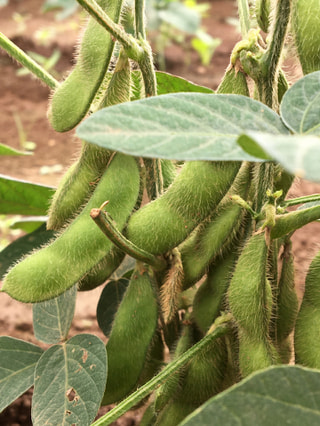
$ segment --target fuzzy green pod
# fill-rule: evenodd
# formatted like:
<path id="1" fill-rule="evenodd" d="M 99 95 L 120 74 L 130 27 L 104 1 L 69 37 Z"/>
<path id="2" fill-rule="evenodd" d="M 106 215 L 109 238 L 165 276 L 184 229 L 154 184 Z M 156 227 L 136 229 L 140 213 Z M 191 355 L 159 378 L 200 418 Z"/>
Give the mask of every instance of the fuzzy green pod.
<path id="1" fill-rule="evenodd" d="M 197 353 L 187 366 L 183 377 L 181 391 L 173 398 L 179 401 L 189 403 L 190 405 L 199 406 L 211 397 L 223 390 L 223 385 L 227 364 L 227 349 L 224 340 L 220 338 L 211 342 L 211 344 L 203 350 Z"/>
<path id="2" fill-rule="evenodd" d="M 53 298 L 61 294 L 77 282 L 109 252 L 113 245 L 105 236 L 91 218 L 90 213 L 91 209 L 99 207 L 104 201 L 109 200 L 108 210 L 116 222 L 119 229 L 123 228 L 135 205 L 140 191 L 140 178 L 139 169 L 136 160 L 132 157 L 117 153 L 113 158 L 98 184 L 89 201 L 83 210 L 59 236 L 48 245 L 24 258 L 9 271 L 4 280 L 2 291 L 7 293 L 13 298 L 25 302 L 38 302 Z"/>
<path id="3" fill-rule="evenodd" d="M 320 369 L 320 349 L 319 345 L 320 339 L 320 311 L 319 306 L 315 306 L 304 299 L 297 317 L 295 328 L 294 338 L 295 362 L 306 367 Z"/>
<path id="4" fill-rule="evenodd" d="M 256 18 L 260 28 L 265 32 L 267 33 L 269 29 L 270 19 L 270 15 L 271 7 L 270 0 L 256 0 L 255 5 Z"/>
<path id="5" fill-rule="evenodd" d="M 181 421 L 197 408 L 197 407 L 189 404 L 182 401 L 172 400 L 159 414 L 153 426 L 176 426 L 181 423 Z"/>
<path id="6" fill-rule="evenodd" d="M 285 341 L 293 330 L 298 312 L 299 304 L 297 294 L 295 289 L 294 272 L 294 260 L 292 252 L 292 244 L 289 240 L 284 246 L 282 257 L 282 265 L 280 278 L 278 288 L 277 303 L 276 334 L 277 344 L 280 345 Z"/>
<path id="7" fill-rule="evenodd" d="M 240 329 L 238 339 L 239 337 L 239 366 L 242 378 L 246 377 L 250 374 L 256 371 L 269 367 L 275 363 L 274 357 L 277 355 L 274 351 L 274 348 L 272 348 L 271 343 L 263 339 L 258 341 L 254 336 L 248 335 L 244 329 Z"/>
<path id="8" fill-rule="evenodd" d="M 193 307 L 193 319 L 196 324 L 203 333 L 206 333 L 216 318 L 224 308 L 225 297 L 237 257 L 237 253 L 233 251 L 222 258 L 211 264 L 208 273 L 206 280 L 200 286 L 194 298 Z"/>
<path id="9" fill-rule="evenodd" d="M 266 335 L 268 323 L 268 312 L 266 293 L 266 281 L 267 259 L 268 250 L 264 232 L 260 232 L 252 235 L 246 243 L 240 255 L 231 280 L 228 291 L 228 301 L 230 309 L 238 326 L 246 330 L 247 334 L 254 336 Z"/>
<path id="10" fill-rule="evenodd" d="M 304 74 L 307 74 L 316 71 L 320 69 L 320 39 L 319 35 L 320 17 L 320 5 L 319 0 L 292 0 L 292 29 L 299 58 L 302 68 Z"/>
<path id="11" fill-rule="evenodd" d="M 111 157 L 112 152 L 92 144 L 82 142 L 82 147 L 80 155 L 77 161 L 73 163 L 64 175 L 52 199 L 48 215 L 47 229 L 59 230 L 69 222 L 72 218 L 76 216 L 87 201 L 94 190 Z"/>
<path id="12" fill-rule="evenodd" d="M 251 165 L 248 163 L 243 163 L 236 177 L 232 186 L 220 203 L 215 211 L 202 223 L 196 229 L 179 247 L 184 271 L 183 288 L 185 289 L 196 283 L 201 278 L 212 259 L 228 250 L 234 241 L 242 225 L 245 212 L 243 208 L 232 200 L 231 196 L 235 194 L 246 200 L 250 185 L 250 175 Z"/>
<path id="13" fill-rule="evenodd" d="M 294 341 L 295 355 L 296 363 L 303 365 L 307 367 L 320 369 L 320 347 L 319 349 L 320 335 L 319 333 L 320 329 L 320 252 L 318 252 L 311 262 L 305 281 L 305 290 L 302 303 L 298 314 L 295 326 Z"/>
<path id="14" fill-rule="evenodd" d="M 153 254 L 160 254 L 168 252 L 182 242 L 192 231 L 218 204 L 230 187 L 240 167 L 240 162 L 232 162 L 228 163 L 222 162 L 192 161 L 185 164 L 180 173 L 165 193 L 136 212 L 130 218 L 127 229 L 127 236 L 136 245 Z"/>
<path id="15" fill-rule="evenodd" d="M 230 66 L 227 70 L 217 90 L 217 94 L 237 94 L 246 96 L 250 96 L 246 78 L 246 75 L 239 69 L 234 66 Z"/>
<path id="16" fill-rule="evenodd" d="M 155 400 L 154 407 L 156 412 L 161 412 L 164 408 L 174 396 L 177 392 L 179 393 L 181 389 L 181 377 L 185 370 L 185 366 L 184 366 L 171 375 L 167 379 L 157 390 L 155 396 Z M 194 342 L 193 329 L 192 325 L 187 323 L 183 328 L 180 336 L 177 342 L 175 350 L 173 355 L 173 359 L 177 358 L 187 350 L 191 347 Z"/>
<path id="17" fill-rule="evenodd" d="M 111 59 L 114 46 L 114 41 L 109 33 L 91 17 L 82 38 L 81 43 L 77 57 L 77 63 L 69 75 L 55 91 L 52 96 L 48 112 L 48 117 L 51 124 L 54 129 L 59 132 L 65 132 L 75 127 L 86 115 L 107 71 Z M 116 24 L 119 20 L 122 3 L 121 0 L 112 1 L 102 0 L 96 1 Z"/>
<path id="18" fill-rule="evenodd" d="M 105 405 L 119 401 L 127 395 L 137 384 L 146 361 L 149 348 L 156 332 L 158 315 L 158 307 L 154 281 L 150 271 L 143 266 L 142 264 L 138 263 L 136 268 L 132 275 L 130 282 L 115 316 L 110 336 L 106 347 L 108 355 L 108 376 L 105 393 L 101 405 Z"/>
<path id="19" fill-rule="evenodd" d="M 78 291 L 87 291 L 92 290 L 96 288 L 106 282 L 106 281 L 120 265 L 125 257 L 125 253 L 116 247 L 112 247 L 110 251 L 89 271 L 78 281 Z"/>

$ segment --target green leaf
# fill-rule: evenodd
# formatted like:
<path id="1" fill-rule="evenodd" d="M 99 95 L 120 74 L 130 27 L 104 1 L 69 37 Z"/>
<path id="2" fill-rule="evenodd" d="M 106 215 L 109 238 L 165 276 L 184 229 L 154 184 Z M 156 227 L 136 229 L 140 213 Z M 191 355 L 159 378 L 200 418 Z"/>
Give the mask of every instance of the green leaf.
<path id="1" fill-rule="evenodd" d="M 249 154 L 255 157 L 257 157 L 265 160 L 269 160 L 271 159 L 269 155 L 262 149 L 260 145 L 256 143 L 254 139 L 253 139 L 248 135 L 245 134 L 240 136 L 237 141 L 241 148 Z M 270 135 L 271 138 L 274 135 Z"/>
<path id="2" fill-rule="evenodd" d="M 189 426 L 223 425 L 228 426 L 271 426 L 275 425 L 308 426 L 314 426 L 320 423 L 320 406 L 319 389 L 320 371 L 308 369 L 296 366 L 275 366 L 261 372 L 256 373 L 208 401 L 186 418 L 180 425 Z"/>
<path id="3" fill-rule="evenodd" d="M 161 95 L 170 93 L 187 92 L 210 93 L 214 93 L 213 90 L 203 86 L 198 85 L 194 83 L 180 77 L 164 72 L 157 71 L 156 73 L 157 85 L 157 89 L 158 95 Z"/>
<path id="4" fill-rule="evenodd" d="M 106 285 L 101 294 L 97 307 L 97 320 L 100 328 L 104 334 L 108 337 L 111 331 L 113 320 L 125 292 L 129 283 L 129 280 L 124 278 L 116 281 L 111 281 Z"/>
<path id="5" fill-rule="evenodd" d="M 282 119 L 287 127 L 296 133 L 306 133 L 320 136 L 320 71 L 311 73 L 299 80 L 285 93 L 280 106 L 280 114 Z"/>
<path id="6" fill-rule="evenodd" d="M 15 149 L 4 144 L 0 143 L 0 156 L 20 156 L 31 155 L 31 153 L 29 152 L 23 152 Z"/>
<path id="7" fill-rule="evenodd" d="M 261 152 L 268 156 L 281 164 L 286 170 L 292 174 L 311 181 L 320 182 L 320 170 L 319 166 L 320 150 L 320 138 L 316 136 L 306 135 L 276 135 L 265 133 L 248 132 L 247 135 L 241 135 L 239 141 L 244 149 L 246 149 L 248 153 L 252 154 L 256 146 L 261 146 Z M 246 143 L 242 143 L 245 139 Z M 250 147 L 250 139 L 252 144 Z"/>
<path id="8" fill-rule="evenodd" d="M 64 344 L 52 346 L 43 354 L 38 363 L 35 372 L 35 382 L 32 403 L 32 420 L 34 426 L 41 426 L 51 423 L 57 425 L 75 424 L 83 426 L 89 425 L 94 419 L 99 408 L 106 385 L 107 367 L 107 361 L 105 345 L 98 337 L 88 334 L 81 334 L 72 338 Z"/>
<path id="9" fill-rule="evenodd" d="M 0 336 L 0 343 L 0 412 L 9 405 L 32 386 L 34 381 L 34 371 L 37 363 L 43 351 L 42 349 L 35 345 L 18 339 L 6 336 Z"/>
<path id="10" fill-rule="evenodd" d="M 41 216 L 46 214 L 49 206 L 50 201 L 55 190 L 51 187 L 15 179 L 4 175 L 0 175 L 0 214 L 11 214 L 34 215 Z"/>
<path id="11" fill-rule="evenodd" d="M 39 340 L 46 343 L 51 344 L 57 343 L 66 339 L 73 319 L 77 293 L 77 286 L 74 286 L 61 295 L 53 299 L 43 302 L 33 304 L 33 324 L 35 337 Z"/>
<path id="12" fill-rule="evenodd" d="M 28 217 L 14 221 L 10 226 L 10 229 L 20 229 L 28 233 L 30 233 L 34 231 L 40 227 L 43 223 L 47 221 L 48 217 L 46 216 L 30 216 L 32 217 Z"/>
<path id="13" fill-rule="evenodd" d="M 123 152 L 130 155 L 155 158 L 164 158 L 176 160 L 215 160 L 258 161 L 260 160 L 244 152 L 237 143 L 238 136 L 248 130 L 267 132 L 274 134 L 287 134 L 288 130 L 283 124 L 279 116 L 265 105 L 248 97 L 239 95 L 217 95 L 197 93 L 178 93 L 149 98 L 129 103 L 121 104 L 100 110 L 93 114 L 78 127 L 77 135 L 82 139 L 106 148 Z"/>
<path id="14" fill-rule="evenodd" d="M 19 238 L 13 242 L 0 252 L 0 279 L 2 279 L 6 273 L 8 269 L 12 266 L 25 255 L 35 249 L 39 248 L 43 245 L 49 242 L 55 235 L 54 231 L 51 230 L 49 231 L 46 230 L 46 224 L 43 224 L 41 227 L 34 231 L 29 234 Z"/>

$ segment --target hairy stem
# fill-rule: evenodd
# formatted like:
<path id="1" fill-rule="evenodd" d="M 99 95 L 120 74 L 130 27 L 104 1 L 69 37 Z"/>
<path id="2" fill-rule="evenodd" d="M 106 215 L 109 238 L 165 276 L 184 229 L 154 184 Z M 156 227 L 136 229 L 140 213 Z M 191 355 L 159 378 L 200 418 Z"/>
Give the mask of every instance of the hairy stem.
<path id="1" fill-rule="evenodd" d="M 193 346 L 179 357 L 166 366 L 160 373 L 145 384 L 123 401 L 105 415 L 92 424 L 92 426 L 105 426 L 109 425 L 148 395 L 162 383 L 171 375 L 190 360 L 200 351 L 211 342 L 227 333 L 229 330 L 228 322 L 232 319 L 230 314 L 225 314 L 217 319 L 212 328 L 204 338 Z"/>
<path id="2" fill-rule="evenodd" d="M 273 32 L 271 37 L 271 41 L 267 49 L 262 58 L 261 63 L 262 78 L 260 84 L 260 88 L 258 87 L 259 92 L 261 95 L 261 101 L 270 107 L 276 109 L 278 105 L 274 105 L 274 99 L 277 98 L 274 93 L 277 89 L 277 75 L 279 62 L 287 30 L 290 17 L 291 5 L 291 0 L 278 0 L 274 22 Z"/>
<path id="3" fill-rule="evenodd" d="M 167 264 L 163 258 L 155 256 L 134 245 L 134 244 L 123 236 L 121 232 L 117 229 L 116 225 L 111 217 L 107 212 L 103 212 L 100 207 L 99 209 L 96 208 L 91 210 L 90 216 L 95 222 L 106 236 L 119 248 L 132 257 L 140 261 L 148 264 L 156 270 L 162 270 L 166 268 Z"/>
<path id="4" fill-rule="evenodd" d="M 52 89 L 56 89 L 60 83 L 51 75 L 43 68 L 28 55 L 10 40 L 2 33 L 0 31 L 0 46 L 13 58 L 30 71 L 34 75 Z"/>
<path id="5" fill-rule="evenodd" d="M 121 43 L 127 53 L 128 57 L 138 62 L 138 61 L 144 54 L 143 49 L 135 38 L 125 32 L 122 27 L 114 22 L 103 10 L 96 2 L 95 0 L 77 0 L 80 5 L 101 25 L 117 40 Z"/>
<path id="6" fill-rule="evenodd" d="M 144 39 L 146 38 L 145 23 L 145 0 L 135 0 L 135 24 L 136 36 L 139 38 Z"/>
<path id="7" fill-rule="evenodd" d="M 245 38 L 250 28 L 250 16 L 248 2 L 247 0 L 237 0 L 238 8 L 239 19 L 240 23 L 241 33 L 242 37 Z"/>

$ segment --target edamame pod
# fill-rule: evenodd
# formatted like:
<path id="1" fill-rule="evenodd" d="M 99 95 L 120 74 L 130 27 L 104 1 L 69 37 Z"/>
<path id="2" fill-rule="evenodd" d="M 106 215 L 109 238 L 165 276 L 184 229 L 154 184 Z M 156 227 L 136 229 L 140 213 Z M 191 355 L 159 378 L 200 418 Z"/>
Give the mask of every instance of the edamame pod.
<path id="1" fill-rule="evenodd" d="M 231 188 L 219 204 L 216 210 L 191 234 L 189 238 L 182 243 L 179 248 L 181 255 L 184 273 L 183 288 L 185 289 L 196 283 L 201 278 L 210 262 L 218 255 L 221 254 L 229 248 L 235 240 L 238 233 L 241 227 L 245 213 L 244 209 L 230 198 L 233 195 L 237 195 L 244 199 L 247 197 L 250 185 L 250 175 L 251 165 L 245 161 L 241 167 L 237 175 Z"/>
<path id="2" fill-rule="evenodd" d="M 239 169 L 241 162 L 219 162 L 193 161 L 185 164 L 180 173 L 165 193 L 155 200 L 149 203 L 133 214 L 128 222 L 127 231 L 128 238 L 136 245 L 153 254 L 163 254 L 174 248 L 184 240 L 192 231 L 218 204 L 230 187 Z"/>
<path id="3" fill-rule="evenodd" d="M 246 96 L 250 96 L 246 78 L 246 75 L 239 69 L 234 66 L 230 66 L 227 70 L 217 90 L 217 94 L 238 94 Z"/>
<path id="4" fill-rule="evenodd" d="M 203 333 L 206 333 L 220 312 L 224 307 L 224 301 L 237 257 L 237 252 L 232 251 L 224 257 L 219 259 L 210 266 L 206 280 L 200 286 L 195 296 L 193 304 L 193 318 L 196 324 Z"/>
<path id="5" fill-rule="evenodd" d="M 13 298 L 25 302 L 39 302 L 56 297 L 72 286 L 103 258 L 113 245 L 105 236 L 90 217 L 90 209 L 99 207 L 104 201 L 109 200 L 108 210 L 116 222 L 119 229 L 123 228 L 137 201 L 140 189 L 140 179 L 139 170 L 136 160 L 132 157 L 117 153 L 113 158 L 98 184 L 87 205 L 71 224 L 53 241 L 47 246 L 31 254 L 23 259 L 12 268 L 5 277 L 2 291 L 7 293 Z"/>
<path id="6" fill-rule="evenodd" d="M 291 355 L 290 347 L 287 340 L 294 328 L 295 322 L 297 317 L 299 304 L 297 294 L 295 290 L 294 271 L 294 261 L 292 251 L 292 244 L 290 240 L 284 245 L 284 249 L 282 255 L 282 266 L 278 289 L 277 301 L 276 334 L 277 345 L 283 361 L 290 359 Z"/>
<path id="7" fill-rule="evenodd" d="M 112 155 L 112 152 L 92 144 L 82 142 L 82 149 L 78 160 L 70 166 L 60 182 L 58 188 L 53 197 L 48 214 L 47 229 L 59 230 L 69 222 L 72 218 L 76 216 L 80 209 L 88 200 L 95 188 Z"/>
<path id="8" fill-rule="evenodd" d="M 316 71 L 320 69 L 320 39 L 319 35 L 320 15 L 320 5 L 319 0 L 292 0 L 292 29 L 299 58 L 302 68 L 304 74 L 307 74 Z"/>
<path id="9" fill-rule="evenodd" d="M 65 132 L 75 127 L 86 115 L 97 91 L 102 82 L 110 62 L 114 46 L 114 41 L 109 33 L 99 24 L 93 18 L 89 18 L 88 24 L 82 38 L 81 43 L 77 57 L 77 63 L 69 75 L 55 91 L 52 96 L 49 108 L 48 115 L 49 120 L 53 128 L 59 132 Z M 98 0 L 97 2 L 114 22 L 118 23 L 122 4 L 121 0 L 110 1 L 106 0 Z"/>
<path id="10" fill-rule="evenodd" d="M 294 338 L 295 357 L 296 363 L 303 365 L 307 367 L 320 369 L 320 348 L 319 346 L 320 314 L 320 253 L 319 251 L 311 262 L 305 281 L 305 291 L 300 309 L 297 318 L 295 327 Z"/>
<path id="11" fill-rule="evenodd" d="M 128 287 L 121 302 L 115 317 L 110 336 L 106 347 L 108 355 L 108 376 L 105 393 L 102 402 L 102 406 L 119 401 L 127 395 L 137 384 L 145 363 L 150 345 L 156 332 L 158 315 L 158 309 L 157 298 L 152 273 L 143 264 L 137 263 L 136 269 L 133 273 Z"/>
<path id="12" fill-rule="evenodd" d="M 99 262 L 78 281 L 78 291 L 87 291 L 92 290 L 96 288 L 106 282 L 106 281 L 120 265 L 125 257 L 125 253 L 116 247 L 114 246 Z"/>

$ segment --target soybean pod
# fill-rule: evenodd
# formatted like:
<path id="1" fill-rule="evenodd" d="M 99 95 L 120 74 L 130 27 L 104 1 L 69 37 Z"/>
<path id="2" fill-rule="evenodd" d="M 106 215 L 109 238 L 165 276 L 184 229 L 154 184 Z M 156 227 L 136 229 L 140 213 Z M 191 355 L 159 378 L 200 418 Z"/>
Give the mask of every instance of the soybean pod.
<path id="1" fill-rule="evenodd" d="M 154 279 L 151 271 L 138 261 L 137 265 L 132 275 L 130 282 L 121 302 L 114 320 L 108 342 L 106 347 L 108 355 L 108 376 L 105 393 L 101 405 L 105 405 L 119 401 L 127 395 L 137 384 L 145 364 L 150 346 L 156 332 L 158 315 L 158 309 L 157 298 Z"/>
<path id="2" fill-rule="evenodd" d="M 94 190 L 112 155 L 111 151 L 101 148 L 93 144 L 82 142 L 82 147 L 80 155 L 77 161 L 73 163 L 64 175 L 52 199 L 48 214 L 47 229 L 59 230 L 74 218 L 85 204 Z"/>
<path id="3" fill-rule="evenodd" d="M 239 348 L 239 364 L 242 377 L 245 377 L 256 370 L 264 368 L 277 362 L 277 355 L 268 335 L 270 318 L 272 307 L 272 295 L 270 283 L 266 276 L 267 270 L 267 263 L 268 249 L 264 232 L 259 232 L 252 235 L 246 243 L 240 255 L 228 289 L 228 299 L 229 307 L 234 318 L 238 330 Z"/>
<path id="4" fill-rule="evenodd" d="M 4 280 L 2 290 L 15 299 L 25 302 L 39 302 L 56 297 L 72 286 L 100 261 L 113 246 L 89 216 L 91 209 L 101 205 L 104 201 L 109 200 L 108 210 L 115 220 L 119 229 L 123 228 L 137 201 L 140 190 L 140 179 L 139 170 L 136 160 L 132 157 L 117 153 L 112 159 L 108 168 L 101 178 L 87 205 L 71 224 L 53 241 L 47 246 L 35 252 L 24 258 L 9 271 Z"/>
<path id="5" fill-rule="evenodd" d="M 297 318 L 295 328 L 294 339 L 295 357 L 296 363 L 312 368 L 320 369 L 320 344 L 319 346 L 320 315 L 320 252 L 318 252 L 311 262 L 305 281 L 305 290 L 301 306 Z"/>
<path id="6" fill-rule="evenodd" d="M 80 47 L 77 57 L 77 63 L 69 75 L 55 91 L 52 96 L 49 108 L 48 115 L 49 120 L 53 128 L 59 132 L 65 132 L 75 127 L 86 115 L 108 69 L 115 43 L 110 34 L 99 24 L 93 18 L 89 18 L 88 24 L 82 38 Z M 117 23 L 119 20 L 122 4 L 122 0 L 107 1 L 109 0 L 98 0 L 97 2 L 113 21 Z"/>
<path id="7" fill-rule="evenodd" d="M 222 162 L 192 161 L 185 164 L 180 173 L 165 193 L 155 200 L 149 203 L 133 214 L 128 222 L 127 231 L 128 238 L 136 245 L 153 254 L 163 254 L 174 248 L 184 240 L 192 231 L 218 204 L 230 187 L 239 169 L 241 163 L 237 162 L 226 163 Z"/>
<path id="8" fill-rule="evenodd" d="M 234 181 L 233 185 L 219 204 L 216 210 L 207 218 L 199 226 L 179 247 L 181 255 L 184 273 L 183 286 L 184 289 L 188 288 L 201 278 L 209 264 L 215 257 L 227 251 L 235 240 L 242 225 L 245 213 L 243 208 L 231 199 L 231 195 L 237 195 L 244 199 L 247 197 L 250 185 L 250 173 L 251 167 L 250 163 L 244 162 Z"/>
<path id="9" fill-rule="evenodd" d="M 319 35 L 320 13 L 320 4 L 318 0 L 292 0 L 292 28 L 300 62 L 302 67 L 303 73 L 306 74 L 316 71 L 320 69 L 320 39 Z"/>
<path id="10" fill-rule="evenodd" d="M 290 358 L 291 358 L 292 348 L 289 337 L 294 328 L 296 319 L 297 317 L 299 304 L 297 294 L 295 289 L 294 272 L 294 261 L 292 251 L 292 244 L 290 240 L 284 244 L 282 256 L 282 265 L 280 278 L 278 287 L 276 320 L 276 338 L 277 346 L 283 363 L 284 362 L 289 362 Z"/>

